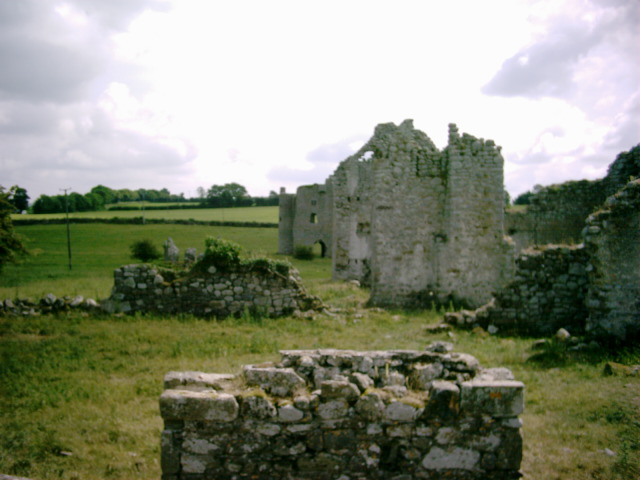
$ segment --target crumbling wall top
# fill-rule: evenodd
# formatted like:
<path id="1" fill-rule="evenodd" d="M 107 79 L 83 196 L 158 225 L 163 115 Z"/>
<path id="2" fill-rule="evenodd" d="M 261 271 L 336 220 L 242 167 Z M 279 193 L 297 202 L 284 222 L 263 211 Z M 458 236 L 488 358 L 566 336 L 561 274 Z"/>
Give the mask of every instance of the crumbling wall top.
<path id="1" fill-rule="evenodd" d="M 165 421 L 162 445 L 163 478 L 196 480 L 248 478 L 265 479 L 335 480 L 341 478 L 389 479 L 448 478 L 512 480 L 517 477 L 523 450 L 518 415 L 522 412 L 524 384 L 516 381 L 507 369 L 482 369 L 473 356 L 449 352 L 451 345 L 441 342 L 431 345 L 427 351 L 400 350 L 384 351 L 318 350 L 282 351 L 282 362 L 246 366 L 237 378 L 196 372 L 167 374 L 159 408 Z"/>

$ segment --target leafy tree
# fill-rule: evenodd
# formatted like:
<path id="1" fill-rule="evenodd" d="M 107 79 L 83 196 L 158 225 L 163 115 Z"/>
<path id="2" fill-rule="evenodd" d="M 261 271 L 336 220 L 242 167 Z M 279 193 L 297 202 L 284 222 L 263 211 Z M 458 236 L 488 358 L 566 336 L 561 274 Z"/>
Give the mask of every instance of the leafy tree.
<path id="1" fill-rule="evenodd" d="M 68 197 L 69 205 L 69 212 L 80 212 L 89 211 L 93 210 L 93 202 L 94 198 L 89 197 L 88 199 L 86 195 L 77 194 L 79 193 L 72 192 Z"/>
<path id="2" fill-rule="evenodd" d="M 249 197 L 248 193 L 245 187 L 237 183 L 228 183 L 224 185 L 225 190 L 229 192 L 235 203 L 242 199 Z"/>
<path id="3" fill-rule="evenodd" d="M 511 197 L 508 191 L 506 190 L 504 190 L 504 201 L 505 207 L 509 207 L 509 206 L 511 203 Z"/>
<path id="4" fill-rule="evenodd" d="M 35 202 L 33 205 L 33 213 L 39 214 L 46 213 L 60 213 L 65 211 L 64 200 L 61 196 L 53 196 L 41 195 Z"/>
<path id="5" fill-rule="evenodd" d="M 15 232 L 11 218 L 11 213 L 16 209 L 12 201 L 15 194 L 17 187 L 13 187 L 6 192 L 4 188 L 0 185 L 0 272 L 6 263 L 15 261 L 17 257 L 26 254 L 26 249 L 19 235 Z"/>
<path id="6" fill-rule="evenodd" d="M 138 189 L 137 191 L 139 195 L 139 199 L 142 201 L 153 202 L 157 201 L 159 197 L 159 193 L 157 190 L 149 189 Z"/>
<path id="7" fill-rule="evenodd" d="M 88 211 L 92 211 L 101 210 L 104 206 L 104 200 L 102 196 L 95 193 L 88 193 L 84 195 L 86 200 L 89 205 L 90 210 Z"/>
<path id="8" fill-rule="evenodd" d="M 253 203 L 257 206 L 275 206 L 279 205 L 279 194 L 272 190 L 270 192 L 268 197 L 252 197 Z"/>
<path id="9" fill-rule="evenodd" d="M 116 200 L 119 202 L 124 202 L 135 201 L 139 200 L 139 196 L 138 192 L 128 189 L 120 189 L 116 191 Z"/>
<path id="10" fill-rule="evenodd" d="M 102 185 L 97 185 L 91 189 L 90 193 L 99 195 L 103 199 L 101 208 L 108 204 L 113 203 L 116 199 L 116 192 L 110 188 Z"/>
<path id="11" fill-rule="evenodd" d="M 214 185 L 208 190 L 206 202 L 208 206 L 217 207 L 224 207 L 243 206 L 251 203 L 251 200 L 245 187 L 237 183 L 229 183 L 222 185 Z"/>
<path id="12" fill-rule="evenodd" d="M 13 195 L 9 200 L 11 204 L 15 207 L 16 211 L 21 212 L 27 210 L 29 203 L 28 201 L 30 197 L 28 195 L 26 189 L 16 186 L 12 187 L 13 191 Z"/>
<path id="13" fill-rule="evenodd" d="M 531 197 L 535 195 L 532 191 L 527 191 L 517 196 L 514 201 L 514 205 L 529 205 L 531 200 Z"/>
<path id="14" fill-rule="evenodd" d="M 156 246 L 150 239 L 145 239 L 134 242 L 130 247 L 132 257 L 139 260 L 143 262 L 148 262 L 160 258 L 161 256 L 160 252 Z"/>

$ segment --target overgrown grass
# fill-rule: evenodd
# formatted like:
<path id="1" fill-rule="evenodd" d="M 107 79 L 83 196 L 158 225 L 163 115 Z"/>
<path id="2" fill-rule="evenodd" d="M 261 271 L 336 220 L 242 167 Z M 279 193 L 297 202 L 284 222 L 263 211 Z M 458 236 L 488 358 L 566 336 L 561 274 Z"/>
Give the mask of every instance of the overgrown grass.
<path id="1" fill-rule="evenodd" d="M 485 366 L 507 366 L 527 385 L 524 425 L 525 451 L 523 471 L 529 479 L 634 479 L 638 472 L 638 439 L 640 435 L 638 412 L 639 384 L 631 378 L 606 377 L 601 374 L 604 357 L 549 368 L 528 361 L 530 340 L 477 336 L 468 332 L 456 332 L 453 339 L 444 334 L 428 335 L 424 325 L 440 321 L 436 312 L 407 313 L 357 309 L 366 299 L 366 293 L 350 285 L 336 285 L 332 299 L 344 310 L 336 316 L 319 315 L 313 320 L 287 318 L 275 320 L 247 317 L 222 321 L 206 321 L 190 317 L 115 317 L 98 319 L 75 316 L 0 320 L 0 410 L 11 413 L 0 418 L 0 472 L 43 479 L 159 478 L 159 440 L 162 427 L 157 405 L 165 372 L 173 370 L 196 370 L 210 372 L 238 372 L 241 365 L 277 359 L 279 349 L 314 348 L 388 349 L 393 348 L 421 349 L 432 340 L 452 340 L 458 350 L 476 355 Z M 614 457 L 604 453 L 606 448 L 615 453 Z"/>
<path id="2" fill-rule="evenodd" d="M 164 317 L 149 316 L 92 318 L 79 315 L 0 319 L 0 472 L 40 479 L 158 478 L 161 421 L 157 407 L 164 374 L 172 370 L 198 370 L 210 372 L 237 372 L 241 365 L 278 359 L 278 350 L 302 348 L 421 349 L 433 340 L 452 340 L 456 350 L 477 356 L 484 366 L 507 366 L 526 384 L 526 408 L 523 416 L 524 456 L 522 468 L 526 479 L 627 480 L 638 478 L 640 451 L 640 383 L 636 377 L 609 377 L 602 374 L 604 363 L 611 358 L 626 364 L 640 363 L 640 348 L 614 353 L 595 351 L 576 354 L 560 349 L 532 360 L 531 339 L 475 335 L 468 331 L 434 335 L 426 333 L 425 326 L 442 320 L 436 311 L 384 311 L 364 309 L 369 293 L 350 284 L 330 281 L 330 259 L 294 262 L 310 291 L 341 310 L 336 315 L 318 315 L 314 320 L 293 318 L 265 319 L 247 314 L 238 319 L 207 321 L 188 316 Z M 137 238 L 151 238 L 160 244 L 170 235 L 182 249 L 192 245 L 202 250 L 206 235 L 220 236 L 238 242 L 250 253 L 274 255 L 277 243 L 277 229 L 245 229 L 160 225 L 73 225 L 74 269 L 69 273 L 66 264 L 66 239 L 63 225 L 20 227 L 20 233 L 30 237 L 29 248 L 42 251 L 24 264 L 9 268 L 1 278 L 0 298 L 11 297 L 17 291 L 35 296 L 49 292 L 105 297 L 112 285 L 112 269 L 130 261 L 128 245 Z"/>

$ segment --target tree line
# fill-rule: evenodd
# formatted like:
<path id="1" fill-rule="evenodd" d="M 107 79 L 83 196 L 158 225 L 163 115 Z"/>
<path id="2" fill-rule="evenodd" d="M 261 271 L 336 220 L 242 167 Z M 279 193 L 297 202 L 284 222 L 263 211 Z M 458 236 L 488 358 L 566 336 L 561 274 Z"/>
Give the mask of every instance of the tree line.
<path id="1" fill-rule="evenodd" d="M 213 185 L 207 191 L 202 187 L 198 188 L 199 199 L 201 204 L 205 207 L 214 208 L 219 208 L 249 206 L 274 206 L 278 205 L 278 194 L 272 190 L 268 197 L 253 197 L 249 195 L 245 187 L 237 183 L 229 183 L 222 185 Z"/>
<path id="2" fill-rule="evenodd" d="M 166 188 L 158 189 L 114 189 L 101 185 L 95 186 L 87 194 L 81 194 L 74 192 L 67 194 L 51 195 L 42 195 L 29 207 L 29 197 L 25 189 L 17 187 L 11 198 L 16 212 L 28 211 L 35 214 L 52 213 L 76 212 L 105 210 L 110 205 L 132 202 L 175 203 L 189 204 L 194 208 L 213 208 L 249 206 L 278 206 L 278 195 L 273 191 L 266 197 L 253 197 L 249 195 L 245 187 L 237 183 L 228 183 L 223 185 L 213 185 L 208 189 L 198 188 L 198 197 L 192 198 L 185 198 L 184 194 L 173 194 Z"/>
<path id="3" fill-rule="evenodd" d="M 16 203 L 20 205 L 26 205 L 22 202 L 28 202 L 28 197 L 25 190 L 15 186 L 11 187 L 6 191 L 4 187 L 0 186 L 0 272 L 6 264 L 14 261 L 19 257 L 27 253 L 21 237 L 15 232 L 11 218 L 11 214 L 16 210 Z"/>

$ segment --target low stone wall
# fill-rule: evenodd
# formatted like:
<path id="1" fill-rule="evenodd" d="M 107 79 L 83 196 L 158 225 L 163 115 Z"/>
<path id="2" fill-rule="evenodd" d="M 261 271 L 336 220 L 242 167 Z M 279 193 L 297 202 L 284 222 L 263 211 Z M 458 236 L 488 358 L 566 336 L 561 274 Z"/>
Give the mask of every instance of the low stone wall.
<path id="1" fill-rule="evenodd" d="M 35 316 L 45 314 L 56 314 L 68 312 L 78 311 L 94 313 L 100 310 L 100 304 L 93 299 L 84 297 L 80 295 L 73 296 L 56 297 L 53 293 L 49 293 L 40 299 L 35 301 L 27 298 L 21 298 L 0 300 L 0 315 L 13 316 Z"/>
<path id="2" fill-rule="evenodd" d="M 539 335 L 551 334 L 562 327 L 574 333 L 584 330 L 585 320 L 588 314 L 584 301 L 587 290 L 587 277 L 588 255 L 581 246 L 547 246 L 525 251 L 516 260 L 516 278 L 505 287 L 496 293 L 492 303 L 473 312 L 458 312 L 445 315 L 447 322 L 462 326 L 479 325 L 486 328 L 491 325 L 502 331 Z"/>
<path id="3" fill-rule="evenodd" d="M 149 264 L 135 264 L 121 267 L 114 271 L 114 285 L 111 296 L 107 301 L 103 302 L 103 308 L 110 312 L 121 312 L 125 313 L 146 312 L 169 314 L 193 314 L 199 316 L 214 316 L 222 318 L 232 315 L 239 315 L 246 311 L 272 317 L 286 315 L 298 310 L 303 311 L 320 308 L 321 304 L 320 299 L 306 294 L 296 270 L 291 269 L 287 276 L 272 272 L 242 268 L 229 272 L 222 272 L 213 267 L 204 272 L 192 270 L 175 279 L 170 278 L 176 275 L 172 272 L 166 273 Z"/>
<path id="4" fill-rule="evenodd" d="M 528 247 L 536 245 L 581 243 L 581 235 L 587 216 L 593 212 L 595 208 L 603 203 L 606 198 L 605 188 L 600 180 L 596 181 L 580 180 L 582 181 L 571 181 L 558 185 L 553 185 L 543 188 L 533 196 L 526 212 L 508 212 L 505 216 L 505 229 L 508 235 L 512 237 L 518 250 L 522 250 Z"/>
<path id="5" fill-rule="evenodd" d="M 421 351 L 378 351 L 316 350 L 283 351 L 280 364 L 246 365 L 241 376 L 192 372 L 171 372 L 165 378 L 165 390 L 160 399 L 160 409 L 165 425 L 162 435 L 162 480 L 247 479 L 371 480 L 452 479 L 518 479 L 522 452 L 521 423 L 517 416 L 523 411 L 524 384 L 515 380 L 508 369 L 482 369 L 474 356 L 449 352 L 443 341 Z"/>
<path id="6" fill-rule="evenodd" d="M 603 207 L 588 218 L 584 234 L 585 248 L 589 254 L 592 265 L 589 274 L 589 290 L 586 302 L 589 310 L 586 328 L 590 333 L 599 337 L 609 337 L 617 341 L 630 342 L 640 340 L 640 180 L 636 179 L 615 195 L 609 198 Z"/>

